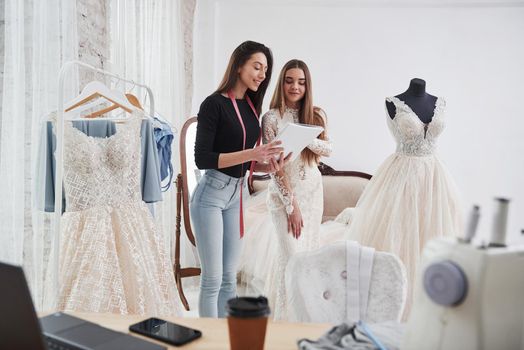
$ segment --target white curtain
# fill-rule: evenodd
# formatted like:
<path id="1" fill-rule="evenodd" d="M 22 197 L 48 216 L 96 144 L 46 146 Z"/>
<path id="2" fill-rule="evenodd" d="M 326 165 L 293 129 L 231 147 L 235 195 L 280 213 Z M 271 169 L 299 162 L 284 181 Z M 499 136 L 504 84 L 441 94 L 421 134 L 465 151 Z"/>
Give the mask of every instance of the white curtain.
<path id="1" fill-rule="evenodd" d="M 26 151 L 25 142 L 28 107 L 26 100 L 27 87 L 26 80 L 26 35 L 25 10 L 27 6 L 27 1 L 6 0 L 5 5 L 5 52 L 2 106 L 0 160 L 0 191 L 1 195 L 0 206 L 0 238 L 2 242 L 0 246 L 0 260 L 22 265 L 23 259 L 25 199 Z"/>
<path id="2" fill-rule="evenodd" d="M 133 0 L 110 0 L 111 56 L 111 69 L 122 76 L 141 82 L 152 88 L 155 100 L 155 110 L 174 127 L 175 135 L 172 147 L 172 161 L 175 175 L 179 172 L 178 131 L 189 116 L 188 112 L 191 104 L 191 92 L 188 86 L 192 87 L 190 70 L 185 66 L 184 53 L 192 46 L 186 42 L 193 39 L 187 33 L 191 28 L 195 0 L 155 0 L 151 1 Z M 163 201 L 156 204 L 156 218 L 161 226 L 169 248 L 173 249 L 176 218 L 176 187 L 174 182 L 170 189 L 164 193 Z M 194 265 L 196 254 L 183 233 L 182 266 Z"/>
<path id="3" fill-rule="evenodd" d="M 43 303 L 44 278 L 50 251 L 52 215 L 43 212 L 38 202 L 42 198 L 43 176 L 36 176 L 42 169 L 37 162 L 38 154 L 47 152 L 41 138 L 42 129 L 46 114 L 56 109 L 58 76 L 61 65 L 66 61 L 78 58 L 78 45 L 76 19 L 76 2 L 68 0 L 5 0 L 5 63 L 3 69 L 4 73 L 1 124 L 0 153 L 0 224 L 0 260 L 23 265 L 37 308 L 47 308 Z M 64 95 L 67 100 L 78 93 L 78 81 L 76 72 L 71 72 L 66 81 Z"/>
<path id="4" fill-rule="evenodd" d="M 38 176 L 42 170 L 42 163 L 37 163 L 38 155 L 46 152 L 46 145 L 41 139 L 43 123 L 48 112 L 56 109 L 59 70 L 64 62 L 78 58 L 77 12 L 75 0 L 5 0 L 5 58 L 3 70 L 2 111 L 0 117 L 0 242 L 0 260 L 23 265 L 38 309 L 49 308 L 43 297 L 44 285 L 51 285 L 50 281 L 45 281 L 51 247 L 52 215 L 41 211 L 42 192 L 44 176 Z M 127 78 L 142 82 L 150 86 L 154 93 L 156 110 L 171 123 L 175 131 L 180 129 L 191 103 L 184 66 L 184 23 L 188 23 L 187 18 L 182 19 L 182 13 L 194 7 L 194 0 L 185 1 L 157 0 L 153 1 L 131 0 L 109 0 L 111 20 L 112 57 L 106 68 Z M 171 248 L 174 236 L 176 205 L 176 189 L 173 184 L 171 189 L 165 193 L 163 201 L 156 206 L 157 216 Z M 78 71 L 73 71 L 65 80 L 64 100 L 68 100 L 78 93 Z M 195 253 L 185 239 L 184 265 L 193 265 Z M 178 135 L 174 134 L 173 157 L 174 172 L 178 174 Z M 139 95 L 144 92 L 135 89 L 135 94 Z M 130 90 L 131 86 L 119 86 Z"/>

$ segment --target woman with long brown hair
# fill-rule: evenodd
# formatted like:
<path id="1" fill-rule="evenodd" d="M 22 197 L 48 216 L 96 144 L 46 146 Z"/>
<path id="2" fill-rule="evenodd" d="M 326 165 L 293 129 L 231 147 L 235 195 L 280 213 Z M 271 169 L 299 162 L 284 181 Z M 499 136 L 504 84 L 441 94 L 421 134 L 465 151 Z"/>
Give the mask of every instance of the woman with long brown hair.
<path id="1" fill-rule="evenodd" d="M 293 59 L 285 64 L 280 74 L 270 106 L 270 110 L 262 118 L 263 142 L 269 145 L 287 123 L 299 123 L 324 127 L 324 132 L 301 152 L 300 156 L 273 174 L 268 189 L 267 203 L 274 229 L 277 249 L 274 268 L 270 270 L 266 286 L 266 293 L 274 304 L 274 315 L 276 319 L 287 319 L 284 273 L 285 268 L 290 257 L 297 252 L 313 250 L 319 247 L 319 233 L 323 210 L 323 191 L 321 175 L 318 166 L 321 156 L 330 156 L 332 147 L 326 132 L 327 118 L 323 110 L 313 105 L 311 75 L 306 64 L 302 60 Z"/>
<path id="2" fill-rule="evenodd" d="M 247 170 L 271 173 L 283 167 L 286 161 L 282 154 L 282 148 L 275 142 L 254 147 L 260 137 L 260 128 L 258 118 L 265 93 L 271 77 L 272 65 L 272 55 L 270 49 L 262 44 L 247 40 L 234 50 L 223 78 L 216 92 L 206 98 L 200 106 L 195 145 L 195 160 L 199 169 L 206 169 L 191 198 L 190 209 L 202 269 L 201 288 L 199 299 L 199 314 L 203 317 L 224 317 L 226 301 L 236 296 L 236 277 L 238 260 L 241 250 L 241 240 L 243 233 L 243 220 L 242 209 L 243 197 L 248 193 L 244 179 Z M 279 161 L 275 161 L 275 156 L 280 156 Z"/>

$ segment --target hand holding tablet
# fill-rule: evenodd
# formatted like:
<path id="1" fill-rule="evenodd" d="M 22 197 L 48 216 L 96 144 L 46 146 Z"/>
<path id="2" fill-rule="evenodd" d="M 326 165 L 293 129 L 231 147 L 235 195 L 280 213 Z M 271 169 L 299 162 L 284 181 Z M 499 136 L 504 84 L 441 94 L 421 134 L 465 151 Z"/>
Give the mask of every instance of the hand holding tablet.
<path id="1" fill-rule="evenodd" d="M 288 123 L 278 134 L 273 141 L 281 141 L 280 147 L 283 147 L 285 155 L 292 153 L 290 161 L 294 161 L 302 151 L 306 147 L 320 135 L 324 129 L 319 126 L 304 124 L 292 123 Z"/>

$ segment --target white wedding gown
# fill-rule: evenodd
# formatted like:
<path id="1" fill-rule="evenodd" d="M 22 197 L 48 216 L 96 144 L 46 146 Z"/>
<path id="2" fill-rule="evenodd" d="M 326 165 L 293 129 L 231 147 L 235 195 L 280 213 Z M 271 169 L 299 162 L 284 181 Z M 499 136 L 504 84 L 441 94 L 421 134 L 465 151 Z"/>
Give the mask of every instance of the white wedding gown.
<path id="1" fill-rule="evenodd" d="M 421 252 L 427 241 L 436 237 L 457 235 L 462 233 L 461 207 L 456 186 L 445 168 L 435 153 L 436 143 L 445 126 L 444 114 L 445 102 L 441 97 L 437 99 L 432 119 L 429 124 L 424 124 L 406 103 L 395 97 L 385 99 L 395 105 L 397 111 L 393 120 L 387 114 L 387 124 L 397 143 L 397 151 L 385 160 L 367 185 L 357 204 L 353 220 L 346 235 L 347 239 L 358 241 L 362 245 L 373 247 L 378 250 L 394 253 L 402 260 L 407 269 L 409 286 L 405 317 L 409 314 L 412 298 L 413 284 Z"/>
<path id="2" fill-rule="evenodd" d="M 297 252 L 314 250 L 320 246 L 320 238 L 319 233 L 323 210 L 323 192 L 321 175 L 316 164 L 309 164 L 303 161 L 299 154 L 296 159 L 285 166 L 285 175 L 288 183 L 291 188 L 291 193 L 287 191 L 283 184 L 284 179 L 275 175 L 271 177 L 267 192 L 263 192 L 265 196 L 252 199 L 248 209 L 253 216 L 246 223 L 247 230 L 240 265 L 241 276 L 244 276 L 242 281 L 261 291 L 268 297 L 275 319 L 286 319 L 286 295 L 284 274 L 287 263 L 290 257 Z M 270 142 L 287 123 L 298 123 L 298 110 L 286 108 L 282 117 L 277 109 L 272 109 L 262 117 L 262 128 L 264 143 Z M 290 205 L 293 198 L 297 199 L 304 223 L 300 239 L 295 239 L 288 231 L 288 225 L 286 207 Z M 320 156 L 329 156 L 331 152 L 331 142 L 317 139 L 307 147 Z M 269 217 L 263 204 L 265 198 L 269 212 Z M 244 272 L 248 271 L 256 275 L 248 275 Z"/>
<path id="3" fill-rule="evenodd" d="M 238 290 L 239 294 L 243 295 L 256 296 L 269 292 L 271 288 L 265 286 L 273 279 L 269 276 L 273 268 L 277 253 L 275 234 L 275 229 L 272 224 L 270 215 L 267 205 L 267 200 L 268 190 L 266 189 L 250 196 L 246 203 L 244 216 L 246 231 L 244 237 L 243 248 L 240 260 L 239 270 L 240 286 Z M 319 246 L 321 247 L 337 241 L 344 240 L 344 236 L 350 224 L 354 214 L 354 208 L 347 208 L 334 219 L 324 222 L 320 225 L 319 232 Z"/>
<path id="4" fill-rule="evenodd" d="M 96 138 L 88 136 L 66 122 L 64 128 L 64 186 L 68 210 L 62 216 L 59 277 L 60 284 L 58 306 L 59 310 L 86 312 L 129 314 L 145 314 L 162 316 L 181 315 L 181 309 L 173 275 L 173 268 L 161 234 L 156 227 L 150 212 L 141 198 L 140 185 L 140 158 L 141 146 L 140 139 L 141 113 L 135 112 L 130 116 L 130 120 L 119 125 L 117 133 L 107 138 Z"/>

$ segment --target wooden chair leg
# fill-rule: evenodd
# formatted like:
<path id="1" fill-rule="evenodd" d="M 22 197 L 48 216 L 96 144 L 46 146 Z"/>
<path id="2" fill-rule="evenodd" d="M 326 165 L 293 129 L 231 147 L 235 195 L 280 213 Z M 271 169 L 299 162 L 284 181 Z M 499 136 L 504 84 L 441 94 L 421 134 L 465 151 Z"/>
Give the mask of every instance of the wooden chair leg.
<path id="1" fill-rule="evenodd" d="M 175 280 L 181 301 L 187 311 L 190 311 L 189 305 L 185 296 L 183 289 L 181 278 L 182 278 L 181 271 L 180 260 L 181 228 L 181 213 L 182 175 L 178 174 L 176 182 L 177 187 L 176 208 L 176 215 L 175 238 L 175 259 L 174 268 Z"/>
<path id="2" fill-rule="evenodd" d="M 175 244 L 174 271 L 174 275 L 177 288 L 181 301 L 187 311 L 190 311 L 189 304 L 183 290 L 182 278 L 198 276 L 201 274 L 201 269 L 196 267 L 181 268 L 180 259 L 181 231 L 182 209 L 183 178 L 182 174 L 178 174 L 176 182 L 177 187 L 176 208 Z M 195 243 L 188 237 L 193 244 Z"/>
<path id="3" fill-rule="evenodd" d="M 182 303 L 187 311 L 191 311 L 187 300 L 184 293 L 183 288 L 181 277 L 181 272 L 180 265 L 175 265 L 175 280 L 177 287 L 178 292 Z"/>
<path id="4" fill-rule="evenodd" d="M 195 116 L 186 120 L 180 132 L 179 140 L 180 160 L 180 172 L 177 176 L 176 183 L 177 194 L 176 199 L 176 216 L 175 239 L 174 273 L 175 280 L 180 298 L 186 310 L 190 311 L 189 304 L 183 290 L 182 279 L 186 277 L 192 277 L 201 275 L 201 269 L 196 267 L 182 268 L 180 263 L 181 243 L 181 227 L 182 213 L 184 217 L 185 233 L 190 243 L 196 247 L 196 240 L 193 234 L 190 223 L 189 206 L 189 190 L 187 184 L 188 172 L 186 161 L 186 135 L 190 126 L 194 123 L 195 126 L 198 118 Z"/>

